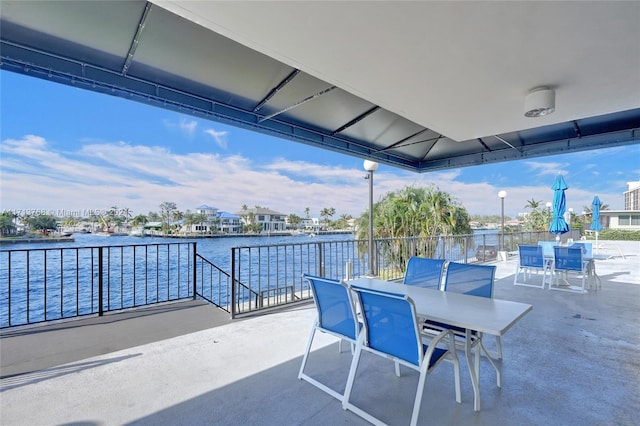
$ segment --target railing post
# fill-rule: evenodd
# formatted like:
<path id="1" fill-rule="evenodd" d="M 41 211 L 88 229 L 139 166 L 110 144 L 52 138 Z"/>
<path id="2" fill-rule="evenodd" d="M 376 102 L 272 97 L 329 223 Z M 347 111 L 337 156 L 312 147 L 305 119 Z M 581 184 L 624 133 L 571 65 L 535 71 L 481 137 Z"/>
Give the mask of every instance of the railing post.
<path id="1" fill-rule="evenodd" d="M 323 252 L 322 245 L 321 243 L 317 243 L 318 264 L 318 266 L 319 276 L 324 277 L 324 271 Z"/>
<path id="2" fill-rule="evenodd" d="M 235 284 L 236 280 L 236 253 L 234 249 L 235 248 L 231 248 L 231 291 L 230 310 L 231 319 L 234 319 L 236 314 L 235 297 L 236 299 L 236 288 Z M 251 297 L 251 295 L 248 296 Z"/>
<path id="3" fill-rule="evenodd" d="M 103 280 L 104 276 L 103 271 L 103 247 L 98 247 L 98 306 L 98 315 L 102 317 L 104 313 L 103 296 Z"/>
<path id="4" fill-rule="evenodd" d="M 193 283 L 193 297 L 194 301 L 196 299 L 197 285 L 197 244 L 195 241 L 193 244 L 193 249 L 192 253 L 193 259 L 193 269 L 192 273 Z"/>
<path id="5" fill-rule="evenodd" d="M 467 264 L 468 262 L 468 255 L 469 239 L 473 237 L 470 237 L 466 236 L 463 241 L 463 247 L 464 259 L 464 263 Z"/>

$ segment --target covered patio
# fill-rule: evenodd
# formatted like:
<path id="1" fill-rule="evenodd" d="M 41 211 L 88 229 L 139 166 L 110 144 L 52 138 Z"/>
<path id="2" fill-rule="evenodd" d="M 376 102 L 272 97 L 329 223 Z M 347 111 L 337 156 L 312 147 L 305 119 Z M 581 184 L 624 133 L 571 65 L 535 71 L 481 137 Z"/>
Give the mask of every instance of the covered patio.
<path id="1" fill-rule="evenodd" d="M 637 15 L 637 2 L 541 2 L 495 3 L 399 2 L 370 2 L 371 9 L 365 14 L 352 2 L 343 8 L 338 2 L 183 2 L 154 0 L 122 2 L 2 2 L 0 69 L 188 113 L 417 172 L 422 172 L 639 143 L 640 135 L 640 93 Z M 342 408 L 338 401 L 296 377 L 315 312 L 311 303 L 261 316 L 231 322 L 219 317 L 215 307 L 197 306 L 114 315 L 3 333 L 1 342 L 0 421 L 3 425 L 83 424 L 359 425 L 368 423 Z M 603 290 L 583 295 L 512 286 L 516 259 L 498 262 L 495 298 L 531 303 L 535 308 L 504 337 L 503 388 L 496 388 L 493 371 L 484 364 L 481 371 L 482 411 L 474 412 L 470 378 L 463 374 L 461 404 L 454 403 L 452 376 L 445 365 L 427 379 L 421 421 L 426 424 L 487 425 L 585 425 L 636 425 L 640 394 L 639 336 L 640 242 L 625 244 L 626 259 L 614 258 L 596 264 Z M 417 375 L 407 372 L 397 379 L 389 362 L 366 356 L 363 376 L 354 392 L 357 403 L 391 424 L 408 424 Z M 328 337 L 312 354 L 308 370 L 342 391 L 351 359 L 349 352 L 338 353 L 336 341 Z M 557 105 L 543 104 L 545 116 L 524 117 L 529 92 L 541 86 L 557 95 Z"/>
<path id="2" fill-rule="evenodd" d="M 240 425 L 292 424 L 318 425 L 333 424 L 356 425 L 368 423 L 343 409 L 338 401 L 296 377 L 315 312 L 311 303 L 265 315 L 231 322 L 220 316 L 214 307 L 180 305 L 162 312 L 141 311 L 104 316 L 101 324 L 89 319 L 3 333 L 0 420 L 4 425 L 75 424 L 98 425 L 123 424 L 203 424 Z M 596 262 L 597 273 L 602 280 L 602 290 L 585 294 L 566 293 L 512 285 L 517 259 L 497 262 L 495 298 L 531 303 L 535 308 L 504 336 L 503 387 L 496 388 L 494 372 L 484 360 L 481 366 L 482 411 L 474 413 L 471 383 L 463 362 L 462 404 L 455 403 L 451 366 L 443 365 L 427 378 L 420 423 L 474 425 L 604 424 L 635 425 L 640 402 L 638 352 L 640 345 L 638 307 L 640 303 L 640 242 L 616 242 L 626 255 Z M 391 362 L 372 356 L 363 358 L 365 367 L 354 390 L 355 400 L 390 424 L 408 424 L 418 374 L 404 369 L 402 377 L 396 379 Z M 351 359 L 349 351 L 339 354 L 336 340 L 323 335 L 310 358 L 307 371 L 342 391 Z M 95 350 L 78 360 L 78 345 Z M 8 352 L 23 361 L 9 362 Z M 48 340 L 58 341 L 58 345 L 38 345 Z M 99 342 L 87 345 L 88 336 Z"/>

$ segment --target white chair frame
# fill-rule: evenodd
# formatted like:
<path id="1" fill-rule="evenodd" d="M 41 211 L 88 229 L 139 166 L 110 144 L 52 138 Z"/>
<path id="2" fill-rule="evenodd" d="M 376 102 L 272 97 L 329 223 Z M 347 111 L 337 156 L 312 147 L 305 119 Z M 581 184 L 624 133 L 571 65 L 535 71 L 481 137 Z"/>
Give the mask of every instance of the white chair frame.
<path id="1" fill-rule="evenodd" d="M 548 281 L 551 286 L 551 276 L 552 260 L 545 259 L 543 255 L 543 247 L 539 245 L 537 246 L 519 246 L 518 263 L 516 268 L 516 272 L 514 276 L 514 285 L 526 286 L 544 289 Z M 525 261 L 523 263 L 523 257 L 522 252 L 524 247 L 532 249 L 535 248 L 538 256 L 542 259 L 542 267 L 535 265 Z M 543 272 L 542 282 L 540 285 L 527 282 L 531 277 L 531 271 Z M 525 278 L 521 281 L 520 279 L 521 275 Z M 547 278 L 547 274 L 549 274 L 549 278 Z"/>
<path id="2" fill-rule="evenodd" d="M 455 348 L 455 341 L 453 333 L 449 330 L 444 330 L 435 337 L 429 341 L 427 351 L 420 350 L 419 365 L 408 362 L 391 354 L 379 351 L 368 346 L 366 329 L 367 322 L 365 317 L 363 331 L 359 334 L 347 382 L 344 398 L 342 404 L 344 409 L 353 412 L 375 425 L 386 425 L 382 421 L 350 402 L 351 395 L 360 359 L 363 351 L 369 352 L 382 357 L 393 360 L 396 365 L 396 375 L 399 363 L 420 373 L 410 424 L 414 426 L 417 424 L 427 374 L 444 360 L 450 360 L 454 366 L 456 402 L 461 403 L 460 374 L 460 367 Z M 413 302 L 409 297 L 354 288 L 355 293 L 365 292 L 383 295 L 390 298 L 403 299 L 410 305 L 413 319 L 414 329 L 416 336 L 416 343 L 422 349 L 424 334 L 420 332 L 422 324 L 418 322 Z M 448 352 L 430 367 L 429 363 L 435 348 L 441 342 L 448 341 Z"/>

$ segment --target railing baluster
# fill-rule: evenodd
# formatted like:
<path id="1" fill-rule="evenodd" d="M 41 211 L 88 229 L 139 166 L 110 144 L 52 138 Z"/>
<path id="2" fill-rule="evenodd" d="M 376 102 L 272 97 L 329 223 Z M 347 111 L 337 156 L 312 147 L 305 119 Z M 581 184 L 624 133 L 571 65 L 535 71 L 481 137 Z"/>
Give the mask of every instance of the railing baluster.
<path id="1" fill-rule="evenodd" d="M 11 256 L 12 252 L 10 250 L 8 253 L 8 264 L 7 268 L 8 272 L 8 277 L 7 281 L 8 285 L 8 311 L 8 317 L 7 321 L 9 325 L 10 327 L 11 325 L 11 310 L 12 302 L 11 297 L 12 293 L 11 288 L 11 267 L 12 263 L 11 260 Z"/>
<path id="2" fill-rule="evenodd" d="M 103 291 L 104 285 L 104 273 L 103 266 L 104 268 L 103 253 L 103 247 L 99 247 L 98 250 L 98 305 L 99 303 L 98 310 L 99 316 L 104 316 L 104 303 L 103 299 L 104 295 Z"/>
<path id="3" fill-rule="evenodd" d="M 60 252 L 60 309 L 61 317 L 64 317 L 64 310 L 63 291 L 63 276 L 64 272 L 63 265 L 63 256 L 64 252 L 62 249 Z"/>
<path id="4" fill-rule="evenodd" d="M 44 320 L 47 321 L 47 250 L 45 249 L 43 253 L 44 257 L 43 285 L 44 289 L 43 294 L 44 292 Z"/>

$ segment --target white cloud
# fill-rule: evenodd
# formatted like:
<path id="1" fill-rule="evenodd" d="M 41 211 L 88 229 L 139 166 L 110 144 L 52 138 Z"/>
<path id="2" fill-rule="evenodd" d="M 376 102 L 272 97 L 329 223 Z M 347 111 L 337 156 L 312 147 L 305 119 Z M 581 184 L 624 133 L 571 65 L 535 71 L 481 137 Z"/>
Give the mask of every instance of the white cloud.
<path id="1" fill-rule="evenodd" d="M 59 151 L 43 137 L 28 135 L 20 139 L 6 139 L 1 142 L 2 176 L 0 183 L 0 204 L 2 209 L 104 209 L 115 205 L 132 209 L 136 214 L 156 211 L 162 201 L 174 201 L 183 212 L 205 203 L 234 213 L 244 204 L 266 206 L 286 214 L 293 213 L 303 216 L 305 207 L 310 207 L 312 215 L 317 216 L 324 207 L 335 207 L 337 215 L 346 213 L 358 216 L 368 208 L 368 181 L 363 178 L 366 172 L 359 167 L 344 167 L 278 158 L 266 163 L 259 163 L 243 156 L 208 153 L 175 153 L 165 147 L 133 145 L 124 142 L 88 143 L 71 152 Z M 472 214 L 500 214 L 500 202 L 497 195 L 499 190 L 506 190 L 505 213 L 514 218 L 532 198 L 544 202 L 551 201 L 553 178 L 548 179 L 548 185 L 540 185 L 527 178 L 528 174 L 555 176 L 565 163 L 526 162 L 534 173 L 523 171 L 519 179 L 510 181 L 497 179 L 486 182 L 469 183 L 460 181 L 461 169 L 421 174 L 413 173 L 382 165 L 374 175 L 374 200 L 378 201 L 386 194 L 409 185 L 418 186 L 434 185 L 451 194 Z M 580 213 L 584 206 L 589 206 L 595 194 L 593 190 L 575 187 L 575 183 L 568 179 L 567 206 Z M 618 190 L 598 192 L 603 202 L 615 209 L 623 208 L 623 199 Z M 612 188 L 618 188 L 621 183 L 620 176 L 614 181 L 611 176 Z M 594 168 L 584 167 L 583 171 L 590 173 Z"/>
<path id="2" fill-rule="evenodd" d="M 327 182 L 332 180 L 330 176 L 311 184 L 293 179 L 278 171 L 278 167 L 285 169 L 292 169 L 280 160 L 277 167 L 268 164 L 262 167 L 243 157 L 235 155 L 225 156 L 207 153 L 176 154 L 165 148 L 134 145 L 121 142 L 88 144 L 80 147 L 78 151 L 64 153 L 55 150 L 42 138 L 28 136 L 20 140 L 5 140 L 2 144 L 3 175 L 1 184 L 2 209 L 29 209 L 74 210 L 107 208 L 114 205 L 131 208 L 136 214 L 157 210 L 162 201 L 175 201 L 181 210 L 193 209 L 203 203 L 214 205 L 223 210 L 238 211 L 243 204 L 267 206 L 287 214 L 293 212 L 301 215 L 306 206 L 318 212 L 325 207 L 335 207 L 339 213 L 360 214 L 366 201 L 366 181 L 358 179 L 364 172 L 336 169 L 333 175 L 348 174 L 355 176 L 359 186 L 348 182 Z M 313 170 L 322 170 L 316 165 L 311 165 Z"/>
<path id="3" fill-rule="evenodd" d="M 179 125 L 179 127 L 183 133 L 184 133 L 189 136 L 193 135 L 195 131 L 197 126 L 197 122 L 194 120 L 187 120 L 183 118 L 181 118 Z"/>
<path id="4" fill-rule="evenodd" d="M 180 121 L 176 122 L 169 120 L 164 120 L 163 122 L 165 126 L 169 129 L 177 129 L 179 132 L 188 137 L 192 137 L 194 135 L 197 128 L 198 124 L 196 120 L 189 120 L 181 116 Z"/>
<path id="5" fill-rule="evenodd" d="M 529 169 L 539 175 L 547 175 L 554 176 L 558 174 L 567 175 L 568 172 L 566 168 L 570 165 L 566 162 L 546 162 L 528 161 L 524 163 L 529 167 Z"/>
<path id="6" fill-rule="evenodd" d="M 227 149 L 227 138 L 228 132 L 226 131 L 217 131 L 213 129 L 205 129 L 203 133 L 207 134 L 213 138 L 213 139 L 220 148 Z"/>

